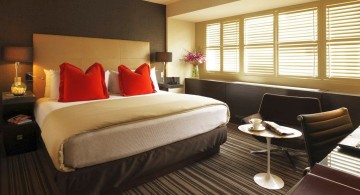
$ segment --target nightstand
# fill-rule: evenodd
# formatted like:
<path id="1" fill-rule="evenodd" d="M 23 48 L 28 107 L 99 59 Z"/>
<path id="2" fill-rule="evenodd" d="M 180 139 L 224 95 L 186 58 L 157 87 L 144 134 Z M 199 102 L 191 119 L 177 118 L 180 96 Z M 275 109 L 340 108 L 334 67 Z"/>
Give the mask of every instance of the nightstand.
<path id="1" fill-rule="evenodd" d="M 37 124 L 34 119 L 34 112 L 35 96 L 31 91 L 27 91 L 25 95 L 21 96 L 15 96 L 8 92 L 2 92 L 2 105 L 1 130 L 3 134 L 3 141 L 5 148 L 7 154 L 9 155 L 22 153 L 32 151 L 37 149 L 37 143 L 39 131 L 39 128 Z M 27 123 L 21 124 L 13 124 L 6 121 L 10 118 L 20 114 L 31 116 L 32 121 Z"/>
<path id="2" fill-rule="evenodd" d="M 179 84 L 170 84 L 158 83 L 160 91 L 161 90 L 166 91 L 170 91 L 170 89 L 181 88 L 185 85 Z"/>

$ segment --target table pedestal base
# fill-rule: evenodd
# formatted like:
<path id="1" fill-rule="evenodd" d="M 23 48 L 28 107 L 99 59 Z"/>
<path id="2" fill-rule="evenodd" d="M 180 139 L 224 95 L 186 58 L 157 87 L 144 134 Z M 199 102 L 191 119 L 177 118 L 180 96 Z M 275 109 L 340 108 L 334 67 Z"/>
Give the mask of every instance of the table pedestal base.
<path id="1" fill-rule="evenodd" d="M 281 189 L 284 185 L 284 181 L 279 177 L 275 175 L 268 173 L 259 173 L 254 176 L 254 181 L 259 185 L 265 188 L 270 189 Z"/>

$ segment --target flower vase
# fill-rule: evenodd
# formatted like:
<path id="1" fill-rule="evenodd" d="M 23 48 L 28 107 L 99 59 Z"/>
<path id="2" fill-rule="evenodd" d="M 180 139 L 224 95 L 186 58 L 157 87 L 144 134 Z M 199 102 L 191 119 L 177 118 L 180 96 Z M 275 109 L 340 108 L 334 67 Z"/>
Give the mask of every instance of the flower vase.
<path id="1" fill-rule="evenodd" d="M 192 71 L 192 78 L 199 79 L 199 69 L 197 64 L 193 64 Z"/>

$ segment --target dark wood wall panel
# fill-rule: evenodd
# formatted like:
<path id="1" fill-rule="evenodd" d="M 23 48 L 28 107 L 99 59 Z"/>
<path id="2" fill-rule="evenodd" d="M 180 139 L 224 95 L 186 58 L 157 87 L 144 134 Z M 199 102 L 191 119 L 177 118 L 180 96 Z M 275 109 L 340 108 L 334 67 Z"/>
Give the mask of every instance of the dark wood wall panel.
<path id="1" fill-rule="evenodd" d="M 313 97 L 321 99 L 321 95 L 320 91 L 314 90 L 307 90 L 299 88 L 287 87 L 276 86 L 270 85 L 252 84 L 239 82 L 229 82 L 226 87 L 226 95 L 227 99 L 226 101 L 231 109 L 231 115 L 234 121 L 239 121 L 243 118 L 252 114 L 257 113 L 262 99 L 262 96 L 267 93 L 292 96 Z"/>
<path id="2" fill-rule="evenodd" d="M 226 102 L 230 108 L 231 118 L 231 122 L 240 123 L 241 119 L 252 114 L 257 113 L 264 93 L 304 97 L 314 97 L 320 99 L 323 111 L 327 111 L 336 109 L 342 107 L 348 108 L 350 114 L 355 128 L 360 125 L 360 96 L 343 94 L 338 94 L 330 92 L 313 89 L 307 89 L 290 87 L 256 84 L 237 82 L 225 82 L 210 80 L 185 79 L 185 93 L 205 96 L 210 97 Z"/>
<path id="3" fill-rule="evenodd" d="M 260 103 L 261 103 L 262 95 L 266 92 L 265 88 L 249 86 L 250 85 L 242 85 L 235 83 L 229 83 L 227 87 L 226 93 L 227 95 L 227 103 L 230 109 L 230 110 L 232 121 L 238 121 L 238 122 L 243 118 L 247 116 L 255 113 L 258 111 Z"/>
<path id="4" fill-rule="evenodd" d="M 322 96 L 322 106 L 324 111 L 327 111 L 335 109 L 342 107 L 344 107 L 348 108 L 349 114 L 352 120 L 354 127 L 358 127 L 360 124 L 360 97 L 355 95 L 338 94 L 336 93 L 325 92 Z"/>
<path id="5" fill-rule="evenodd" d="M 204 80 L 186 78 L 185 81 L 185 93 L 199 95 L 209 97 L 225 102 L 226 100 L 226 83 L 219 81 L 207 82 Z"/>
<path id="6" fill-rule="evenodd" d="M 164 51 L 166 46 L 166 7 L 163 5 L 151 3 L 140 0 L 76 0 L 72 1 L 56 0 L 0 0 L 0 47 L 2 50 L 4 46 L 32 46 L 32 34 L 36 33 L 77 36 L 103 38 L 119 39 L 143 41 L 149 41 L 152 60 L 154 59 L 153 54 L 158 51 Z M 10 76 L 0 76 L 0 91 L 8 91 L 11 84 L 14 73 L 14 67 L 0 60 L 0 71 L 1 75 L 8 72 Z M 32 70 L 31 64 L 24 64 L 21 68 L 20 73 L 23 77 L 24 73 Z"/>

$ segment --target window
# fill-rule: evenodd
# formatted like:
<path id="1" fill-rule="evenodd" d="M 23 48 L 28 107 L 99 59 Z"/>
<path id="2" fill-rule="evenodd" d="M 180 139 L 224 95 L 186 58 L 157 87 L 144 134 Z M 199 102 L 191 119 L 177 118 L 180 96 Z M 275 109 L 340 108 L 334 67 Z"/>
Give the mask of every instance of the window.
<path id="1" fill-rule="evenodd" d="M 266 15 L 266 16 L 247 18 L 244 21 L 245 29 L 244 40 L 245 38 L 244 45 L 245 61 L 244 68 L 245 68 L 244 72 L 254 74 L 265 74 L 270 75 L 274 74 L 274 40 L 273 15 Z"/>
<path id="2" fill-rule="evenodd" d="M 270 10 L 265 14 L 252 15 L 244 15 L 226 22 L 214 21 L 206 26 L 206 38 L 207 70 L 221 72 L 239 72 L 241 77 L 245 75 L 288 78 L 297 77 L 309 79 L 314 78 L 324 80 L 332 79 L 336 80 L 341 79 L 346 85 L 351 84 L 352 80 L 360 79 L 360 0 L 344 0 L 340 1 L 332 0 L 330 1 L 320 1 L 293 7 Z M 244 80 L 252 80 L 244 77 Z"/>
<path id="3" fill-rule="evenodd" d="M 360 78 L 360 8 L 360 1 L 354 1 L 350 3 L 331 5 L 326 6 L 326 26 L 327 66 L 327 78 Z"/>
<path id="4" fill-rule="evenodd" d="M 238 72 L 239 72 L 239 64 L 240 60 L 239 49 L 239 21 L 229 21 L 222 23 L 215 23 L 207 25 L 206 32 L 206 53 L 207 57 L 206 70 L 209 71 Z"/>
<path id="5" fill-rule="evenodd" d="M 294 12 L 279 13 L 278 24 L 278 75 L 291 76 L 314 77 L 318 77 L 318 49 L 317 38 L 318 34 L 317 15 L 317 9 L 315 8 L 308 10 L 302 10 Z"/>
<path id="6" fill-rule="evenodd" d="M 221 66 L 220 65 L 220 23 L 215 23 L 213 24 L 208 24 L 206 28 L 206 58 L 207 56 L 206 69 L 208 71 L 220 71 Z"/>
<path id="7" fill-rule="evenodd" d="M 239 41 L 239 22 L 237 21 L 230 21 L 232 22 L 227 22 L 223 24 L 223 37 L 222 35 L 223 41 L 223 52 L 222 50 L 223 56 L 223 71 L 226 72 L 239 72 L 239 68 L 240 64 L 239 65 L 240 60 Z"/>

